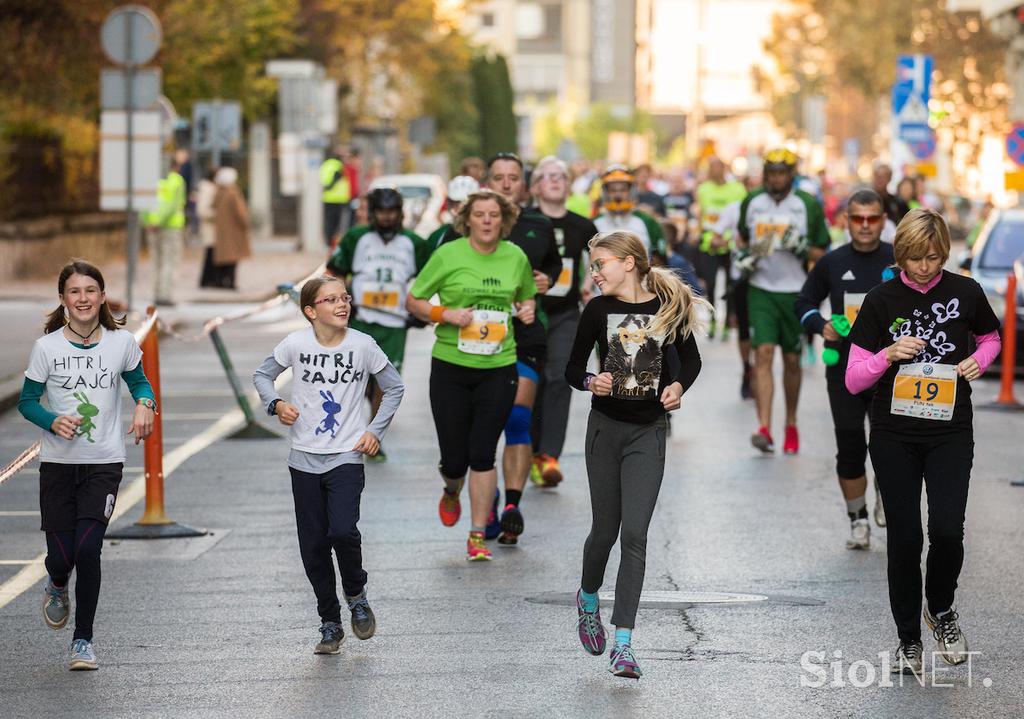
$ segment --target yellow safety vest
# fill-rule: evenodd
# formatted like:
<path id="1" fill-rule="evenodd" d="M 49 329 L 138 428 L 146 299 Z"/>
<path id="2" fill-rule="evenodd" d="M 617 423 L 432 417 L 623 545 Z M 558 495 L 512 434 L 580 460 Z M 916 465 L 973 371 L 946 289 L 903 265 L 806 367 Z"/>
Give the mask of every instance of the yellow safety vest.
<path id="1" fill-rule="evenodd" d="M 166 177 L 158 181 L 157 199 L 159 204 L 157 210 L 146 213 L 146 225 L 172 229 L 184 228 L 185 224 L 186 185 L 183 177 L 177 171 L 171 171 Z"/>
<path id="2" fill-rule="evenodd" d="M 351 199 L 351 190 L 349 181 L 345 173 L 343 164 L 339 159 L 329 157 L 320 167 L 320 183 L 323 188 L 322 199 L 323 203 L 342 204 L 348 203 Z M 335 175 L 340 173 L 339 179 L 335 182 Z"/>

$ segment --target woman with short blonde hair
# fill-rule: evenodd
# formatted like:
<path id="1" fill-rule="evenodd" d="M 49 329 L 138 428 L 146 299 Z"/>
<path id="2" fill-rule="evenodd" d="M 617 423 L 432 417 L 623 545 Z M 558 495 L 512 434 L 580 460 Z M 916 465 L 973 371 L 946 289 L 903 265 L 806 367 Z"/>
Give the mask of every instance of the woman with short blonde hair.
<path id="1" fill-rule="evenodd" d="M 901 275 L 872 289 L 866 296 L 849 336 L 851 344 L 845 382 L 849 392 L 856 394 L 875 387 L 871 406 L 869 450 L 886 513 L 889 598 L 900 641 L 890 671 L 919 674 L 923 671 L 923 646 L 921 641 L 922 587 L 920 563 L 923 541 L 920 506 L 922 482 L 927 488 L 928 516 L 928 548 L 923 617 L 938 644 L 937 655 L 950 665 L 967 661 L 968 647 L 953 599 L 964 558 L 964 523 L 974 446 L 970 382 L 979 377 L 1000 351 L 999 322 L 976 280 L 942 270 L 949 255 L 949 231 L 941 215 L 927 208 L 911 209 L 898 226 L 893 250 Z"/>

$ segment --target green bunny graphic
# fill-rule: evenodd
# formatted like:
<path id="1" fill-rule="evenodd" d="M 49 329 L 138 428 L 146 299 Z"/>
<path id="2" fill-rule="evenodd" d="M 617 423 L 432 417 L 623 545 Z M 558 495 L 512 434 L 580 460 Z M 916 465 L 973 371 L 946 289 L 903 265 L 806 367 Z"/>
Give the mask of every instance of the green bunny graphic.
<path id="1" fill-rule="evenodd" d="M 91 435 L 96 426 L 92 418 L 99 414 L 99 408 L 89 402 L 87 395 L 83 392 L 77 392 L 72 395 L 80 402 L 76 410 L 83 419 L 78 429 L 78 435 L 85 435 L 87 440 L 91 443 L 95 442 Z"/>

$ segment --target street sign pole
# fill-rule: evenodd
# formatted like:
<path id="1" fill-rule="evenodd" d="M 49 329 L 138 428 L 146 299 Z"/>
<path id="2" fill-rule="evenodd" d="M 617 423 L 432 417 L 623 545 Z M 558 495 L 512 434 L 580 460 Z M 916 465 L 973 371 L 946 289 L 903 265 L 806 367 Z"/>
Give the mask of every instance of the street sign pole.
<path id="1" fill-rule="evenodd" d="M 138 223 L 134 209 L 133 198 L 134 191 L 133 182 L 133 129 L 134 103 L 133 90 L 135 70 L 135 63 L 131 61 L 133 57 L 133 23 L 126 15 L 125 26 L 125 57 L 129 60 L 126 65 L 125 80 L 126 115 L 126 232 L 128 261 L 127 272 L 126 302 L 129 310 L 133 307 L 135 278 L 138 262 L 139 246 Z"/>
<path id="2" fill-rule="evenodd" d="M 219 168 L 221 163 L 221 156 L 219 119 L 221 102 L 219 98 L 215 98 L 213 102 L 213 111 L 211 114 L 210 135 L 213 139 L 211 162 L 213 167 Z"/>

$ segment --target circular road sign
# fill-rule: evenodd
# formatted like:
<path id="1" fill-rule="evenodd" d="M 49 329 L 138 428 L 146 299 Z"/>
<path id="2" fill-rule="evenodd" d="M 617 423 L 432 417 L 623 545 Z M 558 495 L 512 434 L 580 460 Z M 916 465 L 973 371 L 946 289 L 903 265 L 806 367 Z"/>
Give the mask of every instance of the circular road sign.
<path id="1" fill-rule="evenodd" d="M 101 31 L 101 44 L 104 52 L 110 60 L 118 64 L 132 66 L 145 64 L 155 56 L 161 44 L 162 38 L 161 26 L 158 17 L 148 8 L 137 5 L 124 5 L 113 10 L 104 21 Z"/>

